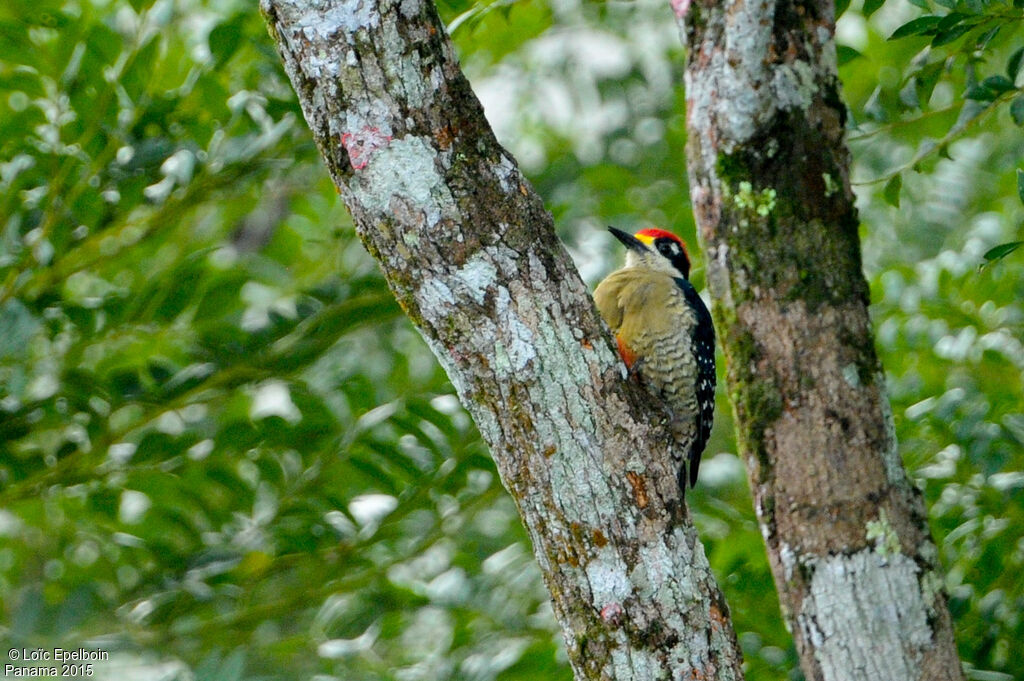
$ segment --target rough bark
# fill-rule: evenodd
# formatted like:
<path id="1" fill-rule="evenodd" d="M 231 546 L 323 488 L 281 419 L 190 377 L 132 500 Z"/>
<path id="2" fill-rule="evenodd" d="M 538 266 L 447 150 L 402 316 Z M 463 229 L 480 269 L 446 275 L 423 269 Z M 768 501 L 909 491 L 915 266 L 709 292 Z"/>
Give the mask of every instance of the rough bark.
<path id="1" fill-rule="evenodd" d="M 463 75 L 433 4 L 420 0 L 262 0 L 263 12 L 330 173 L 353 216 L 359 235 L 383 269 L 394 294 L 440 360 L 493 453 L 499 472 L 521 511 L 564 633 L 571 662 L 578 679 L 742 679 L 740 656 L 726 609 L 680 497 L 666 446 L 670 439 L 659 420 L 634 417 L 657 412 L 641 389 L 631 384 L 572 262 L 554 235 L 552 220 L 510 156 L 497 144 Z"/>
<path id="2" fill-rule="evenodd" d="M 690 52 L 686 76 L 689 139 L 687 152 L 691 191 L 700 232 L 707 247 L 707 274 L 727 367 L 727 379 L 740 443 L 779 592 L 808 680 L 903 680 L 963 679 L 921 495 L 906 478 L 897 449 L 883 374 L 874 346 L 868 311 L 868 288 L 862 272 L 854 199 L 848 179 L 849 154 L 843 142 L 844 118 L 836 67 L 833 3 L 828 0 L 783 1 L 767 0 L 682 0 L 674 5 Z"/>

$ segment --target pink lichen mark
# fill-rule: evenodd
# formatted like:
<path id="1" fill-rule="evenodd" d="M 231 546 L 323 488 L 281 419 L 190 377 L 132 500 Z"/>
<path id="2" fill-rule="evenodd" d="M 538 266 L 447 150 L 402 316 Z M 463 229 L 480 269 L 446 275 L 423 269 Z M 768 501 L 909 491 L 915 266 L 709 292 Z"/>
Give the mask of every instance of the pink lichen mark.
<path id="1" fill-rule="evenodd" d="M 385 135 L 376 127 L 367 126 L 355 133 L 344 133 L 341 138 L 341 142 L 348 154 L 351 166 L 356 170 L 360 170 L 366 167 L 372 154 L 379 149 L 387 147 L 392 139 L 391 135 Z"/>
<path id="2" fill-rule="evenodd" d="M 692 0 L 670 0 L 671 6 L 677 17 L 677 18 L 681 18 L 685 17 L 689 9 Z"/>
<path id="3" fill-rule="evenodd" d="M 613 602 L 606 605 L 601 609 L 600 614 L 603 621 L 609 624 L 615 625 L 619 624 L 624 614 L 622 606 L 618 603 Z"/>

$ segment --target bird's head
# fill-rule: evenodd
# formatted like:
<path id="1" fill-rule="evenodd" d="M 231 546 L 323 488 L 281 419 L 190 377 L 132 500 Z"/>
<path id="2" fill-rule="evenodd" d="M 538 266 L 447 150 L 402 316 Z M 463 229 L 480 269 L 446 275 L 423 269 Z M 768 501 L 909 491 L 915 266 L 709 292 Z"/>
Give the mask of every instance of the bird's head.
<path id="1" fill-rule="evenodd" d="M 688 280 L 690 269 L 690 261 L 685 244 L 678 236 L 665 230 L 651 228 L 641 230 L 632 235 L 610 226 L 609 231 L 627 248 L 626 267 L 635 267 L 664 272 L 674 277 L 681 276 Z"/>

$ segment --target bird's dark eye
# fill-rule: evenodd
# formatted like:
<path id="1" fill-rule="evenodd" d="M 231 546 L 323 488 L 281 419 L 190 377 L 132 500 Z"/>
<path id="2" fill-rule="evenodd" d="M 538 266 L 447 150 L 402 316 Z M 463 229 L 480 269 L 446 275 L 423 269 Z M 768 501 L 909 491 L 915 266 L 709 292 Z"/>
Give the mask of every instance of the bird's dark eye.
<path id="1" fill-rule="evenodd" d="M 671 256 L 675 255 L 676 251 L 675 245 L 669 241 L 661 241 L 657 246 L 660 253 L 667 256 Z"/>

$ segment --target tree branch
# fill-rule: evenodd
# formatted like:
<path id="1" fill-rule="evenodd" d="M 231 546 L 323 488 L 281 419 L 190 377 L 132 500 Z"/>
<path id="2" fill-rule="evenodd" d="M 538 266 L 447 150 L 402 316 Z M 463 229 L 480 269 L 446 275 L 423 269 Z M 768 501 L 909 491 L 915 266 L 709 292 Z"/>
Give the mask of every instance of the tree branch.
<path id="1" fill-rule="evenodd" d="M 740 446 L 748 471 L 777 586 L 797 644 L 804 673 L 811 680 L 954 680 L 963 679 L 922 500 L 904 473 L 897 448 L 882 368 L 875 352 L 868 311 L 868 288 L 862 273 L 857 217 L 849 181 L 849 155 L 843 141 L 845 115 L 836 72 L 833 7 L 831 0 L 736 0 L 726 3 L 698 0 L 677 6 L 689 52 L 687 72 L 689 175 L 698 226 L 708 248 L 707 273 L 725 357 Z"/>
<path id="2" fill-rule="evenodd" d="M 671 440 L 644 392 L 629 381 L 575 267 L 554 234 L 552 220 L 508 153 L 497 144 L 459 66 L 434 6 L 422 0 L 263 0 L 262 8 L 329 171 L 352 214 L 360 237 L 381 265 L 395 295 L 440 360 L 487 443 L 527 527 L 566 639 L 570 659 L 578 679 L 740 679 L 740 655 L 722 598 L 680 497 L 667 448 Z"/>

